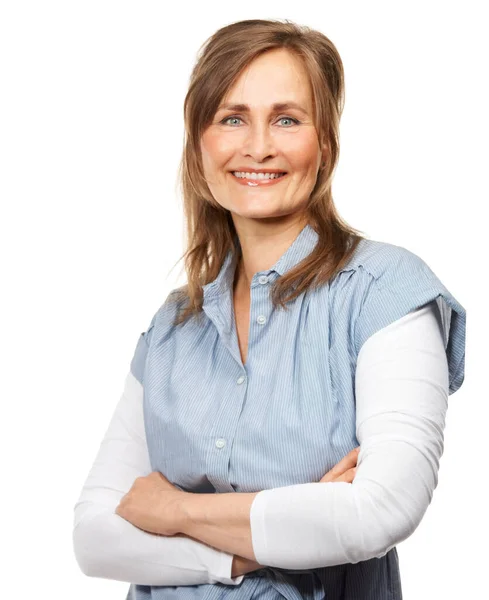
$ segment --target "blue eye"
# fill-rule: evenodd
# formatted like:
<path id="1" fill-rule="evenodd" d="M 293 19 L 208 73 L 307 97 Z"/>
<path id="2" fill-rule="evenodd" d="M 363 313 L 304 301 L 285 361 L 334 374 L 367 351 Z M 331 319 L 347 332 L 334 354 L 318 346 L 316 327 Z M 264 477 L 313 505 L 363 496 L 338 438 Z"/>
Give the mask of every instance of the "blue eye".
<path id="1" fill-rule="evenodd" d="M 291 117 L 286 116 L 284 117 L 280 117 L 279 120 L 288 120 L 292 121 L 295 125 L 297 125 L 301 122 L 299 120 Z M 234 115 L 227 117 L 220 122 L 220 124 L 224 124 L 231 119 L 236 119 L 241 120 L 241 117 Z"/>
<path id="2" fill-rule="evenodd" d="M 300 123 L 299 120 L 296 119 L 291 117 L 280 117 L 279 120 L 288 120 L 293 121 L 296 125 Z"/>

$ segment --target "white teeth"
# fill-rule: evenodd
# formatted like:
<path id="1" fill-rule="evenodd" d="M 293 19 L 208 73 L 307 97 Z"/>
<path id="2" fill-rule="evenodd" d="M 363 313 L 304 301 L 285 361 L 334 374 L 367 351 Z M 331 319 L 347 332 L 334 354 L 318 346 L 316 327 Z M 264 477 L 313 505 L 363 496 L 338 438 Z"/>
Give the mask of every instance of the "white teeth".
<path id="1" fill-rule="evenodd" d="M 238 172 L 233 172 L 233 175 L 239 178 L 256 179 L 275 179 L 283 176 L 285 173 L 280 174 L 276 173 L 258 173 Z"/>

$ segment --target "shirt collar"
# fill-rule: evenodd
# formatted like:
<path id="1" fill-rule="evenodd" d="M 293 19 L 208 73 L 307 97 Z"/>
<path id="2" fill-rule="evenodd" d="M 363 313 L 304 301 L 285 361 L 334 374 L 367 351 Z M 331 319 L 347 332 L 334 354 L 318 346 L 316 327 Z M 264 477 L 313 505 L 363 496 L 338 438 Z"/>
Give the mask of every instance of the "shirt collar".
<path id="1" fill-rule="evenodd" d="M 275 273 L 279 276 L 283 275 L 309 255 L 314 248 L 318 239 L 318 233 L 307 223 L 290 246 L 270 269 L 258 272 L 255 276 L 268 275 Z M 230 292 L 233 288 L 234 276 L 237 263 L 238 255 L 233 256 L 232 250 L 229 250 L 226 255 L 221 268 L 215 280 L 203 286 L 204 301 L 206 301 L 223 293 Z M 239 248 L 239 238 L 236 236 L 235 241 Z"/>

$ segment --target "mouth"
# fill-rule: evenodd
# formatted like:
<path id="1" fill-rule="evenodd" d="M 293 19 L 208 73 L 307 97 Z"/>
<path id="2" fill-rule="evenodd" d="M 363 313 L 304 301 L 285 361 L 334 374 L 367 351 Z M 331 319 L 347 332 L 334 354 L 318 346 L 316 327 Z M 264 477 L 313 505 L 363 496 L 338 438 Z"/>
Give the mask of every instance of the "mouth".
<path id="1" fill-rule="evenodd" d="M 275 184 L 281 181 L 286 178 L 288 174 L 288 172 L 263 174 L 251 176 L 248 174 L 233 171 L 229 173 L 238 184 L 245 185 L 249 187 L 254 187 L 267 186 Z"/>

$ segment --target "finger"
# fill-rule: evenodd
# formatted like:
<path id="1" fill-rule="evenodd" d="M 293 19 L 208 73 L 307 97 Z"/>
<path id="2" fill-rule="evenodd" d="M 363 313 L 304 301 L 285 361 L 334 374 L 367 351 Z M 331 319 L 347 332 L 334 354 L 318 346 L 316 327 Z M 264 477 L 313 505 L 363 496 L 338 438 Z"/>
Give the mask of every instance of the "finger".
<path id="1" fill-rule="evenodd" d="M 354 479 L 356 472 L 356 467 L 350 469 L 344 473 L 334 480 L 334 482 L 344 482 L 351 483 Z"/>
<path id="2" fill-rule="evenodd" d="M 357 464 L 358 454 L 360 447 L 357 447 L 350 452 L 329 471 L 323 477 L 319 482 L 328 482 L 333 481 L 339 476 L 349 469 L 353 467 Z"/>
<path id="3" fill-rule="evenodd" d="M 356 466 L 360 447 L 357 447 L 349 453 L 340 461 L 327 473 L 323 477 L 319 482 L 328 482 L 333 481 L 339 476 L 346 472 L 350 468 Z"/>

